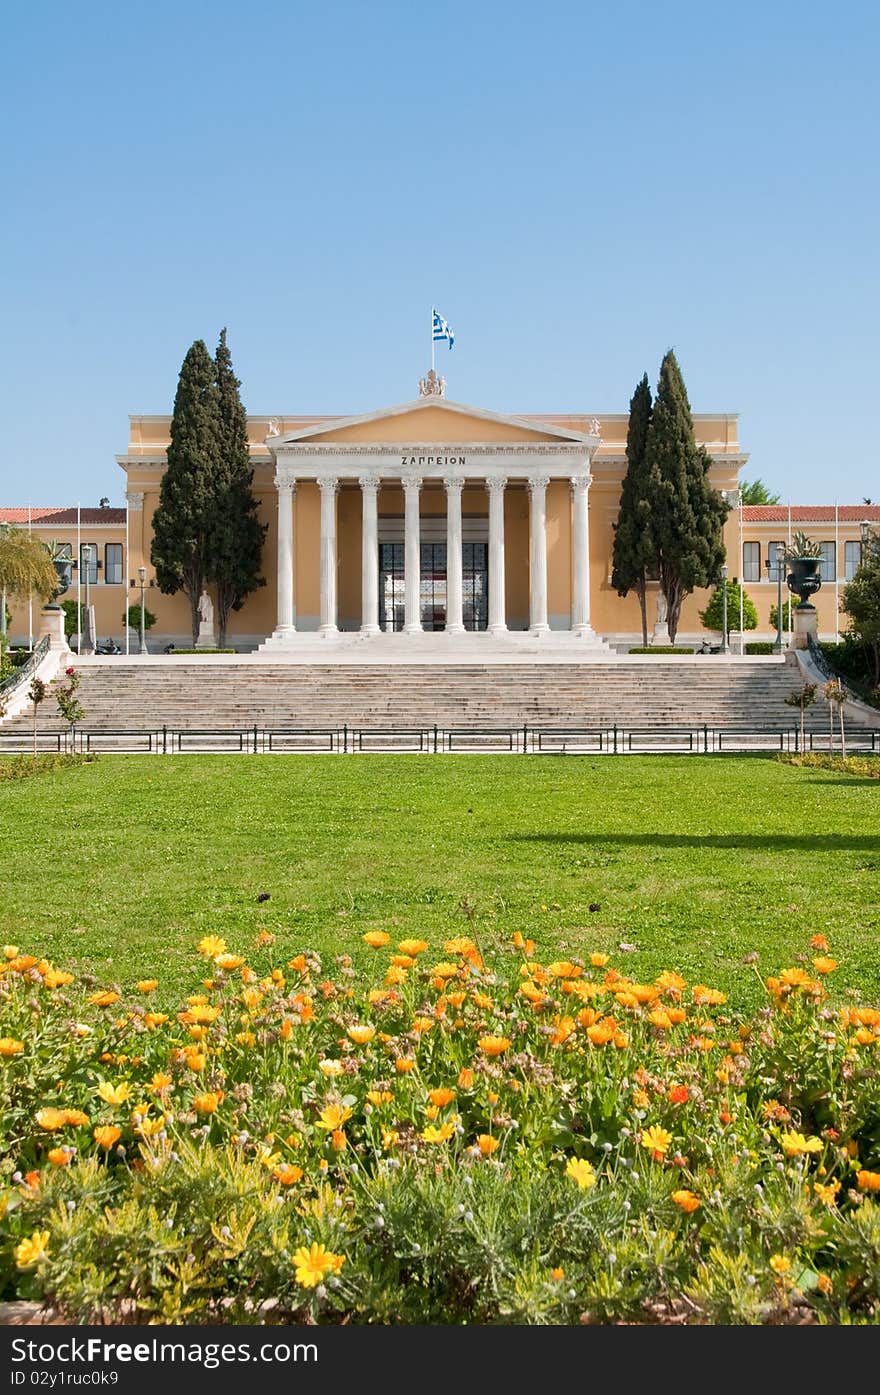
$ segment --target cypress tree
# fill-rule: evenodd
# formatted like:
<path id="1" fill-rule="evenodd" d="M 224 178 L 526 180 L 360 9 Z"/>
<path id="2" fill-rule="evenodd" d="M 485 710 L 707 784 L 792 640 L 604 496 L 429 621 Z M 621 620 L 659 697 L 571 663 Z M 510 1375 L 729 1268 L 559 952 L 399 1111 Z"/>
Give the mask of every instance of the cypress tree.
<path id="1" fill-rule="evenodd" d="M 648 644 L 646 599 L 647 579 L 655 556 L 650 529 L 651 513 L 645 452 L 652 409 L 652 400 L 648 377 L 644 374 L 631 398 L 626 447 L 627 469 L 623 481 L 618 518 L 614 526 L 612 585 L 620 596 L 626 596 L 631 589 L 637 593 L 641 610 L 643 645 Z"/>
<path id="2" fill-rule="evenodd" d="M 695 441 L 690 406 L 681 372 L 672 349 L 663 358 L 646 445 L 648 492 L 651 503 L 651 527 L 661 588 L 667 603 L 667 619 L 671 642 L 675 641 L 683 599 L 695 589 L 717 582 L 725 555 L 721 531 L 729 506 L 708 480 L 711 460 L 707 451 Z"/>
<path id="3" fill-rule="evenodd" d="M 190 602 L 193 646 L 199 633 L 198 603 L 207 575 L 207 546 L 213 515 L 218 467 L 219 413 L 214 363 L 204 342 L 198 339 L 189 349 L 181 367 L 172 419 L 166 469 L 162 479 L 159 503 L 154 515 L 151 556 L 160 590 L 167 595 L 183 590 Z"/>
<path id="4" fill-rule="evenodd" d="M 252 491 L 253 474 L 248 447 L 246 414 L 239 393 L 240 383 L 234 374 L 225 328 L 221 332 L 215 360 L 219 413 L 219 466 L 214 514 L 210 531 L 207 576 L 216 584 L 219 645 L 225 646 L 229 612 L 240 610 L 247 596 L 267 583 L 259 573 L 266 527 L 257 519 L 257 501 Z"/>

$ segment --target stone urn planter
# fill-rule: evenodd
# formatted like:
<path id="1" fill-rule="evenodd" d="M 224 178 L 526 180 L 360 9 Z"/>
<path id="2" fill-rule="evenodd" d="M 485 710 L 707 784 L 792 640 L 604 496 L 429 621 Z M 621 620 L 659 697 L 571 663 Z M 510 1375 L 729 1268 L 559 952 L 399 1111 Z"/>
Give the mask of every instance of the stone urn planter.
<path id="1" fill-rule="evenodd" d="M 60 610 L 56 600 L 70 589 L 72 575 L 72 559 L 63 557 L 54 559 L 53 563 L 58 579 L 56 589 L 50 602 L 46 605 L 45 609 Z"/>
<path id="2" fill-rule="evenodd" d="M 787 577 L 787 585 L 790 592 L 799 597 L 799 608 L 811 608 L 810 597 L 821 589 L 822 581 L 819 569 L 821 559 L 814 557 L 796 557 L 788 559 L 789 570 Z"/>

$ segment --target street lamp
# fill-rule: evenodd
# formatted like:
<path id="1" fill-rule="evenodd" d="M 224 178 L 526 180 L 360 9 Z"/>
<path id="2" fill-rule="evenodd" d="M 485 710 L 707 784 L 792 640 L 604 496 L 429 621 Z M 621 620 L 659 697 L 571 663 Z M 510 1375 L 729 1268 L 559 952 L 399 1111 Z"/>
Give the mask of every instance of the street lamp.
<path id="1" fill-rule="evenodd" d="M 722 590 L 722 607 L 723 613 L 722 640 L 719 652 L 723 654 L 728 653 L 728 576 L 729 569 L 727 564 L 723 564 L 721 568 Z"/>
<path id="2" fill-rule="evenodd" d="M 140 590 L 140 654 L 144 655 L 148 654 L 145 638 L 145 596 L 146 574 L 146 567 L 142 565 L 138 567 L 138 574 Z"/>
<path id="3" fill-rule="evenodd" d="M 777 606 L 777 633 L 773 648 L 773 653 L 783 653 L 783 594 L 782 589 L 785 549 L 783 544 L 778 543 L 775 549 L 776 558 L 778 593 Z M 766 564 L 769 581 L 772 571 L 772 562 L 768 553 Z"/>
<path id="4" fill-rule="evenodd" d="M 82 567 L 85 573 L 85 647 L 80 636 L 79 653 L 93 654 L 93 648 L 91 640 L 90 609 L 90 579 L 92 550 L 93 544 L 83 544 L 81 550 Z"/>

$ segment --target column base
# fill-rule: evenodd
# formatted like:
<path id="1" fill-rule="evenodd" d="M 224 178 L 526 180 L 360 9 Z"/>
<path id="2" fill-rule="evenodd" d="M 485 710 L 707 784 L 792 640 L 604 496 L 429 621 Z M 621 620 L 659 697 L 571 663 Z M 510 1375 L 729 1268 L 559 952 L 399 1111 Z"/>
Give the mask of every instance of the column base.
<path id="1" fill-rule="evenodd" d="M 326 625 L 319 625 L 318 634 L 324 636 L 336 636 L 339 632 L 336 624 L 328 624 Z"/>
<path id="2" fill-rule="evenodd" d="M 533 635 L 542 635 L 550 632 L 549 624 L 545 622 L 542 622 L 529 626 L 529 633 Z"/>
<path id="3" fill-rule="evenodd" d="M 463 624 L 446 624 L 444 633 L 449 636 L 458 636 L 463 634 L 466 632 Z"/>
<path id="4" fill-rule="evenodd" d="M 490 623 L 487 628 L 487 632 L 493 636 L 502 636 L 508 634 L 508 628 L 506 624 L 502 622 L 500 623 Z"/>
<path id="5" fill-rule="evenodd" d="M 405 624 L 402 633 L 409 635 L 420 635 L 424 632 L 421 624 L 413 625 L 409 625 Z"/>
<path id="6" fill-rule="evenodd" d="M 362 635 L 377 635 L 381 633 L 380 626 L 376 623 L 365 623 L 360 626 L 359 633 Z"/>

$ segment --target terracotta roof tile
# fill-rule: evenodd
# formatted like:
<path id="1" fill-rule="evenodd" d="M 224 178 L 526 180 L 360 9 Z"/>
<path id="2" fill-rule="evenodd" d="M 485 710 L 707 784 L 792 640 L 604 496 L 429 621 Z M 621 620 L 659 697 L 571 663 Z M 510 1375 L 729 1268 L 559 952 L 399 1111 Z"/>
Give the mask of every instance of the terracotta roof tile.
<path id="1" fill-rule="evenodd" d="M 26 507 L 0 507 L 0 523 L 13 523 L 26 526 L 30 517 L 31 524 L 42 526 L 53 524 L 60 526 L 75 526 L 77 521 L 77 508 L 60 506 L 31 506 L 30 510 Z M 80 522 L 85 525 L 102 524 L 124 524 L 126 515 L 125 508 L 81 508 L 80 513 Z"/>
<path id="2" fill-rule="evenodd" d="M 744 522 L 776 522 L 787 525 L 789 518 L 792 523 L 833 523 L 835 519 L 835 506 L 793 506 L 789 509 L 788 505 L 745 505 L 742 510 Z M 874 522 L 880 521 L 880 506 L 874 505 L 846 506 L 838 506 L 836 517 L 840 523 L 858 523 L 864 520 Z"/>

